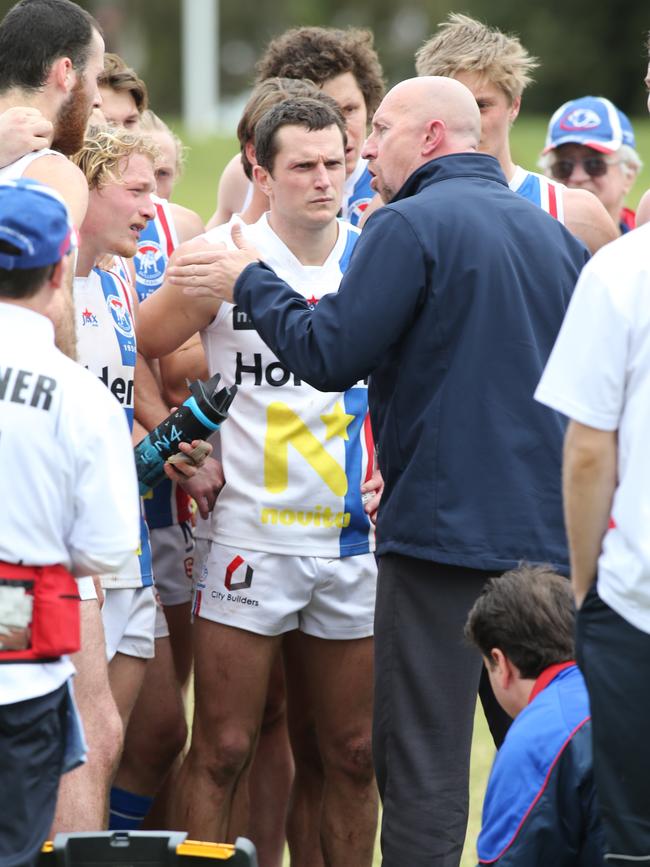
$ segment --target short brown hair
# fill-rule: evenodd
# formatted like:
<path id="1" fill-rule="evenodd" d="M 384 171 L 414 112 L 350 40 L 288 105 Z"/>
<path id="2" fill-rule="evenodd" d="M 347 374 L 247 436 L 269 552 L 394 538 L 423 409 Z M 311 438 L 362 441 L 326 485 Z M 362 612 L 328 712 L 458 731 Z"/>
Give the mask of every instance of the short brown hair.
<path id="1" fill-rule="evenodd" d="M 303 97 L 284 100 L 266 112 L 257 125 L 255 136 L 255 150 L 257 163 L 272 174 L 275 158 L 277 154 L 277 133 L 283 126 L 300 126 L 310 131 L 326 129 L 331 126 L 337 126 L 341 132 L 344 149 L 347 142 L 345 123 L 339 110 L 329 105 L 334 100 L 315 99 Z"/>
<path id="2" fill-rule="evenodd" d="M 132 68 L 127 66 L 125 62 L 119 55 L 112 53 L 104 53 L 104 69 L 98 80 L 98 86 L 108 88 L 116 92 L 129 92 L 133 98 L 139 115 L 148 108 L 148 91 L 145 83 Z"/>
<path id="3" fill-rule="evenodd" d="M 572 660 L 575 654 L 574 643 L 575 609 L 569 581 L 552 571 L 551 567 L 522 564 L 519 568 L 490 579 L 469 613 L 465 628 L 465 638 L 477 647 L 489 662 L 491 649 L 499 648 L 517 668 L 523 678 L 536 679 L 547 666 Z"/>
<path id="4" fill-rule="evenodd" d="M 265 113 L 278 103 L 288 98 L 301 97 L 308 97 L 317 98 L 324 96 L 314 83 L 308 80 L 275 77 L 264 80 L 256 85 L 244 109 L 237 128 L 237 135 L 240 145 L 242 166 L 247 177 L 252 181 L 252 166 L 246 154 L 246 144 L 255 140 L 255 131 L 258 123 Z"/>
<path id="5" fill-rule="evenodd" d="M 309 79 L 319 86 L 339 75 L 351 72 L 363 94 L 368 114 L 372 116 L 383 96 L 384 90 L 383 74 L 373 42 L 373 36 L 370 30 L 354 28 L 344 30 L 324 27 L 300 27 L 289 30 L 272 40 L 256 66 L 257 82 L 273 77 Z"/>
<path id="6" fill-rule="evenodd" d="M 476 73 L 502 89 L 511 103 L 522 94 L 526 86 L 533 80 L 531 73 L 539 65 L 537 59 L 529 54 L 516 36 L 508 35 L 463 14 L 451 13 L 446 20 L 438 25 L 438 32 L 427 41 L 415 54 L 417 75 L 454 77 L 457 73 L 466 72 Z"/>

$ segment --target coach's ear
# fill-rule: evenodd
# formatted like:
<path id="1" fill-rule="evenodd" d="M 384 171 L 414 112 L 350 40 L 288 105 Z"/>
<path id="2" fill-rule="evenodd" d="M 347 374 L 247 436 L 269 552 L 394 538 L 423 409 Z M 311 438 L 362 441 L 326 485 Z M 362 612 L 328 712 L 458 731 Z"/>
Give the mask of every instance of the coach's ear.
<path id="1" fill-rule="evenodd" d="M 59 262 L 52 266 L 52 271 L 49 282 L 52 289 L 59 289 L 63 286 L 66 270 L 66 268 L 71 266 L 71 256 L 66 256 L 59 261 Z"/>

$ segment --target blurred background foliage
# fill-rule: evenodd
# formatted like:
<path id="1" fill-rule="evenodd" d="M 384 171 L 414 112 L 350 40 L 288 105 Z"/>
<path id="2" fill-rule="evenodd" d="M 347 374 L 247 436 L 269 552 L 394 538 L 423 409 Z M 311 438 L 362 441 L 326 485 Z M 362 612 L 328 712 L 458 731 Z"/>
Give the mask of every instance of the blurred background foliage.
<path id="1" fill-rule="evenodd" d="M 362 0 L 292 0 L 266 4 L 253 0 L 220 0 L 220 93 L 223 100 L 235 99 L 248 89 L 254 75 L 254 62 L 268 40 L 290 26 L 308 24 L 369 27 L 373 32 L 388 84 L 413 75 L 413 53 L 450 11 L 464 12 L 508 32 L 517 33 L 529 51 L 541 60 L 536 82 L 526 94 L 526 112 L 549 113 L 564 100 L 589 93 L 607 96 L 630 115 L 643 115 L 645 108 L 642 82 L 647 62 L 644 49 L 644 36 L 650 28 L 650 5 L 647 0 L 545 0 L 539 3 L 516 0 L 466 0 L 461 4 L 447 0 Z M 180 0 L 79 0 L 102 23 L 108 48 L 121 54 L 148 81 L 152 104 L 160 114 L 180 114 Z M 11 0 L 0 0 L 1 15 L 12 5 Z"/>

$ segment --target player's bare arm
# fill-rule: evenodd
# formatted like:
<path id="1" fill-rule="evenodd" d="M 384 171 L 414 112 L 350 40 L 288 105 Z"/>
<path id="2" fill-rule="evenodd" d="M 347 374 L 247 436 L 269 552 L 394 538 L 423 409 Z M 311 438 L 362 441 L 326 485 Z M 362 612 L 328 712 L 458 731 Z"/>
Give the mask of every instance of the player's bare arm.
<path id="1" fill-rule="evenodd" d="M 234 286 L 242 271 L 250 264 L 259 260 L 260 256 L 253 246 L 245 240 L 240 225 L 235 224 L 232 229 L 232 238 L 237 250 L 227 250 L 221 245 L 208 245 L 179 255 L 174 263 L 170 263 L 167 273 L 168 281 L 182 291 L 184 296 L 191 296 L 194 301 L 214 299 L 218 299 L 232 303 Z"/>
<path id="2" fill-rule="evenodd" d="M 636 223 L 637 227 L 642 225 L 650 221 L 650 189 L 643 194 L 636 213 Z"/>
<path id="3" fill-rule="evenodd" d="M 146 358 L 157 358 L 171 353 L 191 337 L 210 323 L 219 309 L 220 301 L 214 297 L 197 299 L 197 303 L 189 304 L 180 286 L 174 284 L 166 275 L 163 285 L 142 303 L 140 310 L 140 325 L 138 337 L 139 348 Z M 202 238 L 197 238 L 179 246 L 170 259 L 167 275 L 179 257 L 214 247 Z"/>
<path id="4" fill-rule="evenodd" d="M 592 254 L 605 245 L 619 236 L 619 232 L 612 219 L 598 198 L 588 190 L 566 189 L 563 194 L 566 227 L 588 247 Z"/>
<path id="5" fill-rule="evenodd" d="M 180 244 L 190 240 L 203 233 L 205 230 L 202 220 L 197 213 L 190 209 L 178 204 L 170 202 L 169 205 Z"/>
<path id="6" fill-rule="evenodd" d="M 223 171 L 218 185 L 216 210 L 208 222 L 207 228 L 210 229 L 228 222 L 233 215 L 241 210 L 246 198 L 249 182 L 244 172 L 241 161 L 241 156 L 237 153 L 228 163 Z"/>
<path id="7" fill-rule="evenodd" d="M 162 380 L 162 389 L 163 397 L 169 405 L 180 405 L 189 395 L 187 381 L 193 381 L 197 379 L 207 379 L 209 375 L 205 355 L 199 334 L 195 334 L 174 352 L 159 359 L 160 372 Z"/>
<path id="8" fill-rule="evenodd" d="M 617 431 L 602 431 L 571 420 L 565 439 L 563 465 L 563 491 L 566 527 L 569 543 L 572 583 L 577 605 L 580 606 L 596 576 L 598 559 L 602 549 L 602 541 L 609 524 L 613 496 L 617 480 Z"/>

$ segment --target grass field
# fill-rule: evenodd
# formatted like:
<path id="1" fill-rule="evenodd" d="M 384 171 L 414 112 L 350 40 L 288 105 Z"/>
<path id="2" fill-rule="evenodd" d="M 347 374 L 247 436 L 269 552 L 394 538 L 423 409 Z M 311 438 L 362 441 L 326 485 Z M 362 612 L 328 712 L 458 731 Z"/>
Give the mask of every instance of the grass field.
<path id="1" fill-rule="evenodd" d="M 217 183 L 223 167 L 237 149 L 235 138 L 214 137 L 201 139 L 184 138 L 185 143 L 190 147 L 185 175 L 175 190 L 174 200 L 197 211 L 206 222 L 215 208 Z M 481 807 L 487 778 L 494 753 L 494 748 L 480 707 L 477 711 L 473 745 L 470 784 L 470 817 L 465 847 L 460 867 L 469 867 L 476 864 L 475 844 L 480 826 Z M 515 161 L 527 168 L 535 169 L 538 155 L 543 145 L 546 128 L 546 118 L 521 118 L 514 127 L 512 137 L 512 150 Z M 629 207 L 635 207 L 642 193 L 650 187 L 650 120 L 646 117 L 633 120 L 637 141 L 637 150 L 647 161 L 628 200 Z M 380 865 L 379 850 L 377 846 L 374 863 Z M 182 128 L 172 123 L 177 132 L 183 136 Z M 288 856 L 285 860 L 285 867 L 289 865 Z"/>

